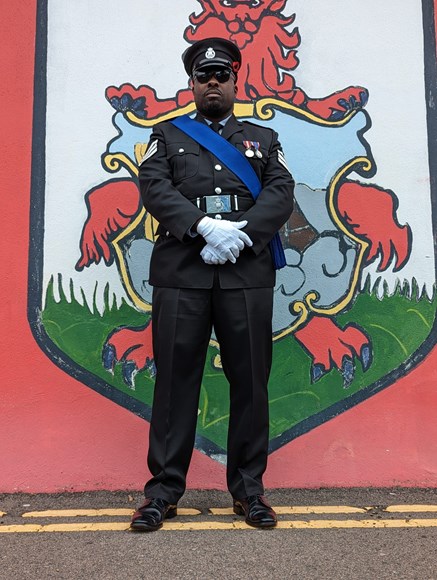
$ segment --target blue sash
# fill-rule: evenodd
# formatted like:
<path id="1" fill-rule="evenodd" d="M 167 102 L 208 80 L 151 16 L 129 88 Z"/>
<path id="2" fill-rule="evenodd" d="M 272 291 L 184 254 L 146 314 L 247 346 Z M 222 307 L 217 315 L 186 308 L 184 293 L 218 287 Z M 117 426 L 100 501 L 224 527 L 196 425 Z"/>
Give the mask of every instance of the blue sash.
<path id="1" fill-rule="evenodd" d="M 229 142 L 217 133 L 210 129 L 208 125 L 193 120 L 187 115 L 183 115 L 170 120 L 170 122 L 197 142 L 203 147 L 212 153 L 240 179 L 249 190 L 254 200 L 256 200 L 262 188 L 259 178 L 251 165 L 244 155 L 235 147 Z M 275 269 L 283 268 L 286 264 L 285 255 L 278 231 L 269 243 L 273 264 Z"/>

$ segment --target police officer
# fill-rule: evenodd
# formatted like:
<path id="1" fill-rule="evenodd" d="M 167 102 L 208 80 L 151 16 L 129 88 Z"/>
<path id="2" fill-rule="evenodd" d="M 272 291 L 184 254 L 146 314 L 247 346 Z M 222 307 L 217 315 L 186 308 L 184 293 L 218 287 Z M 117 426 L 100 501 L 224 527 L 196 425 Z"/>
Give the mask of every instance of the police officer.
<path id="1" fill-rule="evenodd" d="M 210 126 L 244 155 L 260 180 L 262 188 L 255 202 L 248 188 L 234 172 L 213 153 L 169 121 L 158 124 L 152 133 L 146 154 L 140 166 L 140 187 L 145 209 L 160 222 L 150 264 L 150 282 L 153 287 L 153 350 L 157 370 L 150 431 L 148 466 L 152 476 L 145 486 L 146 501 L 134 514 L 130 528 L 139 531 L 159 530 L 164 519 L 177 515 L 177 502 L 185 491 L 186 477 L 194 445 L 200 387 L 207 350 L 213 325 L 219 343 L 223 370 L 230 385 L 230 413 L 227 452 L 227 486 L 233 498 L 234 512 L 245 516 L 246 522 L 254 527 L 274 527 L 277 522 L 276 515 L 264 496 L 262 478 L 266 467 L 268 450 L 268 398 L 267 387 L 272 355 L 272 307 L 275 276 L 269 242 L 292 212 L 294 182 L 287 168 L 275 131 L 249 122 L 239 122 L 233 114 L 241 52 L 232 42 L 219 38 L 208 38 L 191 45 L 182 56 L 190 81 L 197 110 L 195 122 Z"/>

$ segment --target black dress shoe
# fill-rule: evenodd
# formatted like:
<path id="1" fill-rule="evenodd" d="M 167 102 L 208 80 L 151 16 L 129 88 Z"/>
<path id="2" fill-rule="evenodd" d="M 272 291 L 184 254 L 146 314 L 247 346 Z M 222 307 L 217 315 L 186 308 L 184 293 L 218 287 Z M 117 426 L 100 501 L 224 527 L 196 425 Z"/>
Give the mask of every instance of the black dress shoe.
<path id="1" fill-rule="evenodd" d="M 145 502 L 133 515 L 130 528 L 135 531 L 145 532 L 150 531 L 155 531 L 162 527 L 163 521 L 174 517 L 177 515 L 177 506 L 159 498 L 146 498 Z"/>
<path id="2" fill-rule="evenodd" d="M 270 528 L 277 525 L 277 518 L 276 514 L 263 495 L 254 495 L 240 500 L 234 500 L 233 509 L 237 515 L 244 515 L 246 523 L 254 527 L 263 528 Z"/>

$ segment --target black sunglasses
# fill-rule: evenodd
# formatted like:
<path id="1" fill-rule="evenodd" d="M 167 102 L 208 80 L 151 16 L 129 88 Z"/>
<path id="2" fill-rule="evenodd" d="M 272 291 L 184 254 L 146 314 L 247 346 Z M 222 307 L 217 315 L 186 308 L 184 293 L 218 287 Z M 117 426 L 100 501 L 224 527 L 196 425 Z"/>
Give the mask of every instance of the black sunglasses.
<path id="1" fill-rule="evenodd" d="M 204 84 L 210 81 L 213 75 L 219 83 L 225 83 L 230 79 L 232 71 L 229 69 L 222 69 L 216 70 L 212 70 L 204 71 L 197 71 L 193 73 L 193 76 L 199 83 Z"/>

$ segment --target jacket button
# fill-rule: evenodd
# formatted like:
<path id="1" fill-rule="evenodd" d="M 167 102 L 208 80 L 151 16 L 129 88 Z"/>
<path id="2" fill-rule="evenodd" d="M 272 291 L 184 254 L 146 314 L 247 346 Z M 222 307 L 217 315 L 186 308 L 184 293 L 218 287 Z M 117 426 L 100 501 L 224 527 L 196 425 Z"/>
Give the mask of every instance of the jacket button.
<path id="1" fill-rule="evenodd" d="M 220 194 L 222 193 L 222 189 L 220 187 L 216 187 L 214 191 L 215 191 L 216 194 Z"/>
<path id="2" fill-rule="evenodd" d="M 222 167 L 220 164 L 216 164 L 215 166 L 215 170 L 218 171 L 219 171 L 223 168 Z"/>
<path id="3" fill-rule="evenodd" d="M 220 214 L 216 214 L 215 217 L 216 220 L 221 220 L 222 218 L 222 216 Z"/>
<path id="4" fill-rule="evenodd" d="M 180 153 L 184 153 L 185 149 L 184 151 L 184 148 L 179 148 L 178 152 Z"/>

